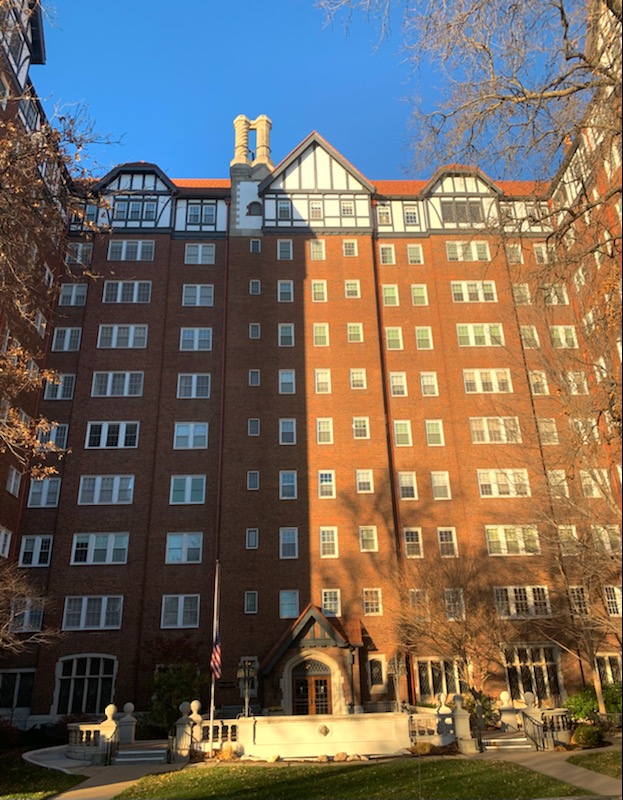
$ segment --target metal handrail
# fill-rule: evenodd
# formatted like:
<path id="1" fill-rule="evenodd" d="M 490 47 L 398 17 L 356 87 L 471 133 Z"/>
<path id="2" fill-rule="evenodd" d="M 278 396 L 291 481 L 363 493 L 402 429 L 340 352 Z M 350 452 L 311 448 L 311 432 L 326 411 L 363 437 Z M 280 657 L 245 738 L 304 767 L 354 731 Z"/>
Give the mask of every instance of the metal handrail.
<path id="1" fill-rule="evenodd" d="M 543 724 L 539 722 L 527 714 L 522 709 L 521 713 L 522 721 L 522 726 L 524 733 L 534 744 L 537 750 L 545 750 L 545 737 Z"/>

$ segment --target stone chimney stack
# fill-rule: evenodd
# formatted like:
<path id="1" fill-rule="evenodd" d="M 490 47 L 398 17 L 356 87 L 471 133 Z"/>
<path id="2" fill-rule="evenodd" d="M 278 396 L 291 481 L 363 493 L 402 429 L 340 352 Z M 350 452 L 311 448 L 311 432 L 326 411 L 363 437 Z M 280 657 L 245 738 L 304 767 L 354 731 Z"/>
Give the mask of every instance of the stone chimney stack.
<path id="1" fill-rule="evenodd" d="M 265 115 L 260 115 L 253 121 L 244 115 L 240 115 L 234 119 L 235 136 L 234 157 L 229 166 L 236 172 L 240 172 L 240 167 L 246 167 L 255 178 L 257 173 L 261 173 L 263 177 L 273 170 L 274 166 L 270 156 L 270 133 L 273 122 Z M 249 138 L 249 131 L 254 131 L 256 135 L 256 146 L 253 161 L 250 157 Z"/>

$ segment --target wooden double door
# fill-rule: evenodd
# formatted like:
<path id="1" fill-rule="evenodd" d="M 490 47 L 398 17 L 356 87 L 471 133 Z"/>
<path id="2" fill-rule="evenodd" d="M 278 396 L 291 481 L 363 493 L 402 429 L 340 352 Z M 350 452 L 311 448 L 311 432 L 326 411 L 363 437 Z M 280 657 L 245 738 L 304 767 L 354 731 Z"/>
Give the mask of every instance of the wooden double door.
<path id="1" fill-rule="evenodd" d="M 328 666 L 316 660 L 304 661 L 294 669 L 292 674 L 293 686 L 293 715 L 307 715 L 332 714 L 331 685 L 331 672 Z"/>

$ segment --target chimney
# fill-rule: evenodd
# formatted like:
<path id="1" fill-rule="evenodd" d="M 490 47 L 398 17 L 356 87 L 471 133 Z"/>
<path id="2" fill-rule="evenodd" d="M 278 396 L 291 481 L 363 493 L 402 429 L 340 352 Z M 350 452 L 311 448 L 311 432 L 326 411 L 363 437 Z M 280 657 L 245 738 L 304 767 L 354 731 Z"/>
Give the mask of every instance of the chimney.
<path id="1" fill-rule="evenodd" d="M 275 167 L 270 158 L 270 133 L 273 122 L 265 115 L 261 115 L 252 121 L 244 115 L 238 115 L 234 121 L 235 136 L 234 157 L 230 164 L 230 168 L 239 165 L 249 166 L 253 168 L 262 167 L 269 172 Z M 250 159 L 249 138 L 249 131 L 254 131 L 256 135 L 256 147 L 253 160 Z"/>

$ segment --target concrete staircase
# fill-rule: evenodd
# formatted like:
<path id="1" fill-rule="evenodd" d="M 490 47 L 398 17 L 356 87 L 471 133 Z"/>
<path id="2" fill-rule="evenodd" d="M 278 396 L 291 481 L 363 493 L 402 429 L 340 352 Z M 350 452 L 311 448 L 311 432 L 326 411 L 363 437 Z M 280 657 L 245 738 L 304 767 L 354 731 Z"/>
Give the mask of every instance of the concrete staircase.
<path id="1" fill-rule="evenodd" d="M 501 751 L 508 752 L 527 751 L 535 749 L 535 747 L 531 740 L 521 731 L 504 732 L 498 731 L 488 731 L 482 735 L 482 743 L 485 751 Z"/>
<path id="2" fill-rule="evenodd" d="M 167 742 L 163 741 L 147 741 L 143 742 L 136 742 L 130 745 L 121 745 L 113 758 L 112 763 L 116 765 L 124 765 L 142 763 L 152 763 L 154 764 L 167 763 Z"/>

